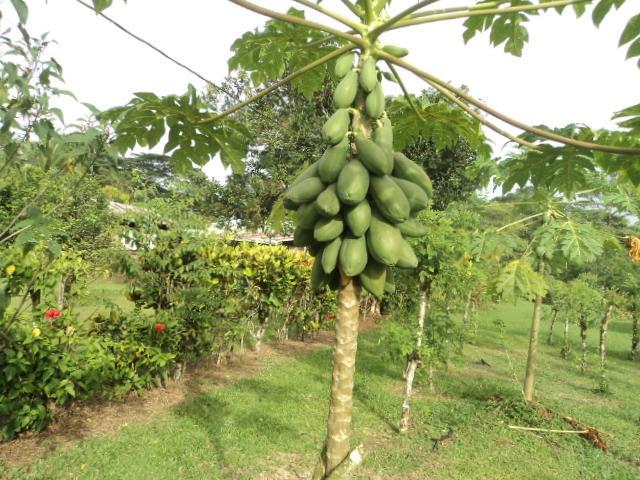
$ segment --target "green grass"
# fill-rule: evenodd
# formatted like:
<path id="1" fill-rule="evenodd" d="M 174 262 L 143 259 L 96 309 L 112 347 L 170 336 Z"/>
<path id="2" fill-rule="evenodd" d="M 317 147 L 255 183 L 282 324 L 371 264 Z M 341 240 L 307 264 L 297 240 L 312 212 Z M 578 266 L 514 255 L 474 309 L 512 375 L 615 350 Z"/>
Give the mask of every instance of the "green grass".
<path id="1" fill-rule="evenodd" d="M 125 295 L 127 288 L 127 284 L 112 280 L 97 279 L 88 283 L 79 296 L 72 299 L 71 308 L 79 317 L 83 318 L 101 312 L 108 311 L 108 304 L 114 304 L 126 312 L 133 310 L 135 304 L 128 300 Z M 13 297 L 11 304 L 11 308 L 17 308 L 22 301 L 22 297 Z M 23 312 L 30 312 L 30 303 L 28 300 L 23 308 Z"/>
<path id="2" fill-rule="evenodd" d="M 553 346 L 542 344 L 537 388 L 539 401 L 557 416 L 551 420 L 521 402 L 520 386 L 515 380 L 493 320 L 498 317 L 505 321 L 510 360 L 519 378 L 524 370 L 531 305 L 503 305 L 482 315 L 477 345 L 465 345 L 464 354 L 452 362 L 448 373 L 437 372 L 436 394 L 430 395 L 419 377 L 418 391 L 413 403 L 413 430 L 405 436 L 395 433 L 402 393 L 401 365 L 389 363 L 383 359 L 384 346 L 378 344 L 379 332 L 373 331 L 362 335 L 358 355 L 358 371 L 355 391 L 354 442 L 364 441 L 370 452 L 354 478 L 363 479 L 636 479 L 640 477 L 640 388 L 637 365 L 626 359 L 630 338 L 630 325 L 620 320 L 613 324 L 609 338 L 611 394 L 603 395 L 593 391 L 598 383 L 596 363 L 596 330 L 590 332 L 590 374 L 580 375 L 576 361 L 562 361 L 559 356 L 559 337 Z M 86 440 L 77 445 L 56 451 L 26 468 L 5 476 L 23 479 L 248 479 L 307 478 L 323 441 L 330 376 L 330 349 L 271 360 L 262 372 L 222 388 L 209 384 L 200 385 L 197 397 L 144 422 L 130 425 L 102 438 Z M 607 455 L 576 435 L 536 433 L 511 430 L 508 425 L 540 426 L 544 428 L 570 428 L 558 418 L 565 414 L 614 435 Z M 431 439 L 440 435 L 453 427 L 454 439 L 433 452 Z M 492 367 L 481 366 L 476 363 L 481 357 Z M 577 349 L 577 331 L 571 335 Z M 504 401 L 487 400 L 499 395 Z"/>

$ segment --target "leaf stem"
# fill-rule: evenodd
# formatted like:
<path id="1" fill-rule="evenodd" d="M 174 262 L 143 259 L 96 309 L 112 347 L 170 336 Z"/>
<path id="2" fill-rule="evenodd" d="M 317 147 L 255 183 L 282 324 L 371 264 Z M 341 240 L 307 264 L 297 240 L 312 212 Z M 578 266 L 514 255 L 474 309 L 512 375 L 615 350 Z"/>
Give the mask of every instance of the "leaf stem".
<path id="1" fill-rule="evenodd" d="M 344 5 L 353 13 L 359 18 L 361 18 L 360 13 L 357 9 L 354 4 L 353 4 L 348 0 L 341 0 Z"/>
<path id="2" fill-rule="evenodd" d="M 414 112 L 421 122 L 425 122 L 424 116 L 422 116 L 410 95 L 395 66 L 387 61 L 385 62 L 398 82 L 399 85 L 402 91 L 410 106 Z"/>
<path id="3" fill-rule="evenodd" d="M 498 111 L 460 89 L 453 86 L 441 79 L 425 71 L 418 68 L 402 59 L 391 55 L 381 50 L 376 50 L 376 55 L 381 58 L 386 60 L 413 73 L 420 78 L 430 84 L 437 84 L 492 116 L 508 124 L 552 141 L 581 148 L 604 152 L 614 154 L 635 155 L 640 154 L 640 148 L 633 148 L 605 145 L 581 141 L 531 126 Z"/>
<path id="4" fill-rule="evenodd" d="M 437 9 L 427 11 L 417 12 L 409 16 L 409 20 L 410 19 L 418 18 L 447 13 L 466 11 L 470 11 L 482 9 L 493 8 L 497 7 L 502 4 L 507 2 L 507 0 L 499 0 L 497 1 L 487 2 L 474 5 L 460 6 L 456 7 L 452 7 Z"/>
<path id="5" fill-rule="evenodd" d="M 353 21 L 341 15 L 308 0 L 292 0 L 294 1 L 323 14 L 349 27 L 358 32 L 362 32 L 365 27 L 362 23 Z"/>
<path id="6" fill-rule="evenodd" d="M 446 89 L 433 82 L 427 81 L 427 83 L 437 90 L 448 99 L 481 123 L 497 133 L 522 146 L 536 150 L 540 150 L 539 146 L 518 137 L 503 129 L 483 116 Z"/>
<path id="7" fill-rule="evenodd" d="M 372 30 L 369 34 L 370 38 L 374 40 L 381 34 L 385 31 L 392 29 L 398 23 L 413 13 L 422 8 L 426 6 L 430 5 L 439 1 L 440 0 L 423 0 L 412 6 L 407 8 Z"/>
<path id="8" fill-rule="evenodd" d="M 285 14 L 268 9 L 252 3 L 246 0 L 226 0 L 232 3 L 259 14 L 275 19 L 317 30 L 323 31 L 345 39 L 363 48 L 365 47 L 365 42 L 360 38 L 350 34 L 319 23 L 314 22 L 291 15 Z"/>
<path id="9" fill-rule="evenodd" d="M 496 233 L 500 232 L 507 229 L 511 227 L 527 221 L 544 215 L 545 212 L 541 212 L 525 217 L 522 218 L 503 226 L 496 230 Z"/>
<path id="10" fill-rule="evenodd" d="M 497 15 L 527 11 L 546 10 L 550 8 L 565 6 L 575 4 L 592 2 L 590 0 L 555 0 L 550 2 L 541 4 L 533 4 L 500 8 L 494 8 L 478 10 L 471 10 L 460 12 L 456 12 L 441 14 L 435 14 L 419 18 L 413 18 L 398 22 L 388 29 L 393 29 L 422 24 L 461 18 L 466 18 L 478 16 Z"/>
<path id="11" fill-rule="evenodd" d="M 209 118 L 196 122 L 196 124 L 207 124 L 216 122 L 228 116 L 263 97 L 305 73 L 353 49 L 356 45 L 349 44 L 330 53 L 288 75 L 281 80 L 266 88 L 260 91 L 246 100 L 238 103 L 223 112 L 216 114 Z"/>

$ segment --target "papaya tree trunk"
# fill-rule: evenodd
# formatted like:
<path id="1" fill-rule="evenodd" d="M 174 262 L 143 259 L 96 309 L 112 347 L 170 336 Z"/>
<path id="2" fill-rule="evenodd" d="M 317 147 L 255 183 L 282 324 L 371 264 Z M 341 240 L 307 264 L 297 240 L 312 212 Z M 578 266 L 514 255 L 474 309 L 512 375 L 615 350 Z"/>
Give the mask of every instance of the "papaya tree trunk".
<path id="1" fill-rule="evenodd" d="M 630 357 L 633 361 L 637 358 L 637 352 L 640 341 L 639 320 L 640 314 L 634 313 L 633 317 L 632 330 L 632 340 L 630 353 Z"/>
<path id="2" fill-rule="evenodd" d="M 358 333 L 360 298 L 360 288 L 356 281 L 348 278 L 348 283 L 340 288 L 338 299 L 338 308 L 335 329 L 336 335 L 333 356 L 333 370 L 324 458 L 324 478 L 328 475 L 347 458 L 350 452 L 352 405 L 352 396 L 356 359 Z"/>
<path id="3" fill-rule="evenodd" d="M 410 405 L 413 389 L 413 383 L 416 371 L 418 367 L 420 360 L 419 352 L 422 346 L 422 342 L 424 329 L 424 324 L 427 310 L 428 300 L 428 287 L 421 292 L 420 297 L 418 320 L 418 326 L 416 338 L 416 353 L 409 358 L 406 370 L 404 397 L 399 429 L 402 434 L 408 431 L 410 422 Z"/>
<path id="4" fill-rule="evenodd" d="M 434 393 L 435 392 L 433 380 L 434 380 L 434 364 L 432 360 L 430 360 L 428 366 L 428 386 L 430 393 Z"/>
<path id="5" fill-rule="evenodd" d="M 606 311 L 601 320 L 600 329 L 599 349 L 600 355 L 600 363 L 601 371 L 603 378 L 603 383 L 606 384 L 605 374 L 606 368 L 606 338 L 608 330 L 608 326 L 613 312 L 614 306 L 613 304 L 608 304 Z"/>
<path id="6" fill-rule="evenodd" d="M 564 344 L 561 353 L 563 359 L 567 360 L 569 357 L 570 349 L 569 338 L 569 334 L 570 320 L 568 314 L 565 318 L 564 327 L 564 331 L 563 340 Z"/>
<path id="7" fill-rule="evenodd" d="M 542 295 L 537 295 L 535 301 L 530 336 L 530 340 L 528 353 L 524 386 L 524 395 L 526 401 L 533 401 L 534 397 L 535 375 L 535 370 L 537 362 L 537 350 L 542 310 L 542 303 L 543 299 Z"/>
<path id="8" fill-rule="evenodd" d="M 587 325 L 586 320 L 582 319 L 580 322 L 580 332 L 582 353 L 581 362 L 581 373 L 585 372 L 587 365 Z"/>
<path id="9" fill-rule="evenodd" d="M 558 310 L 554 310 L 552 315 L 550 327 L 548 336 L 547 341 L 548 344 L 553 344 L 553 330 L 558 314 Z"/>

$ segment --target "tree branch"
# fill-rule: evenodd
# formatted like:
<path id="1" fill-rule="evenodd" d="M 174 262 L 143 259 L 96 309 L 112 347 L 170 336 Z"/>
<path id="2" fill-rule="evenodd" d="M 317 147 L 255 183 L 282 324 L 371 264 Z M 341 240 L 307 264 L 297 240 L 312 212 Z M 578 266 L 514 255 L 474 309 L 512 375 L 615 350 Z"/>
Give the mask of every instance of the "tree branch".
<path id="1" fill-rule="evenodd" d="M 197 122 L 197 124 L 207 124 L 216 122 L 226 117 L 263 97 L 305 73 L 353 49 L 356 45 L 349 44 L 330 53 L 307 65 L 285 77 L 281 80 L 266 88 L 260 91 L 256 94 L 246 100 L 239 103 L 222 112 L 204 120 Z"/>
<path id="2" fill-rule="evenodd" d="M 360 18 L 360 14 L 354 4 L 353 4 L 348 0 L 341 0 L 342 3 L 355 15 L 359 18 Z"/>
<path id="3" fill-rule="evenodd" d="M 592 2 L 590 0 L 557 0 L 542 4 L 525 5 L 502 8 L 495 8 L 479 10 L 473 10 L 469 9 L 468 11 L 429 15 L 425 17 L 409 19 L 397 23 L 388 29 L 394 29 L 421 24 L 461 18 L 466 18 L 478 16 L 496 15 L 529 11 L 545 10 L 551 8 L 565 6 L 575 4 Z"/>
<path id="4" fill-rule="evenodd" d="M 522 139 L 501 128 L 481 115 L 481 114 L 473 109 L 446 89 L 435 83 L 424 80 L 430 85 L 437 90 L 448 99 L 481 123 L 497 133 L 522 146 L 540 151 L 540 148 L 535 144 Z"/>
<path id="5" fill-rule="evenodd" d="M 246 0 L 226 0 L 232 3 L 259 14 L 275 19 L 303 26 L 309 28 L 326 32 L 341 38 L 345 39 L 354 44 L 364 48 L 364 43 L 362 39 L 353 35 L 341 31 L 322 24 L 310 21 L 305 19 L 271 10 L 252 3 Z"/>
<path id="6" fill-rule="evenodd" d="M 364 29 L 364 25 L 359 22 L 355 22 L 341 15 L 336 13 L 308 0 L 292 0 L 294 1 L 323 14 L 349 27 L 357 32 L 360 32 Z"/>
<path id="7" fill-rule="evenodd" d="M 420 121 L 425 122 L 424 116 L 422 116 L 410 95 L 405 85 L 396 69 L 392 64 L 387 61 L 385 62 L 398 82 L 399 85 L 402 91 L 410 106 Z"/>
<path id="8" fill-rule="evenodd" d="M 419 12 L 409 15 L 409 19 L 418 18 L 447 13 L 466 11 L 471 11 L 481 9 L 495 8 L 508 1 L 509 0 L 499 0 L 472 5 L 444 8 L 425 11 Z"/>
<path id="9" fill-rule="evenodd" d="M 373 39 L 377 38 L 383 32 L 394 28 L 393 26 L 407 17 L 418 10 L 424 7 L 437 2 L 438 0 L 423 0 L 412 6 L 407 8 L 387 21 L 372 30 L 369 35 Z"/>
<path id="10" fill-rule="evenodd" d="M 537 128 L 524 123 L 498 111 L 460 89 L 453 86 L 441 79 L 397 57 L 391 55 L 381 50 L 376 50 L 377 56 L 390 62 L 411 72 L 428 83 L 433 83 L 439 85 L 449 91 L 492 116 L 508 124 L 544 138 L 564 144 L 582 148 L 614 154 L 635 155 L 640 154 L 640 148 L 634 148 L 605 145 L 582 141 Z"/>

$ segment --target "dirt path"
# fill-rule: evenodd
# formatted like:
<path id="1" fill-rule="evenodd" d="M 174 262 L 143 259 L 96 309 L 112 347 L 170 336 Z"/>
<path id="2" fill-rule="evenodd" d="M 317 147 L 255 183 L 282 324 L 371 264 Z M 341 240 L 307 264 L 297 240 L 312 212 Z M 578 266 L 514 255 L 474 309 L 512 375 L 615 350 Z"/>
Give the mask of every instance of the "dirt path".
<path id="1" fill-rule="evenodd" d="M 293 355 L 301 354 L 330 346 L 333 342 L 333 332 L 320 332 L 317 338 L 308 342 L 290 340 L 285 343 L 263 344 L 259 353 L 250 351 L 232 357 L 220 366 L 216 366 L 214 359 L 204 359 L 190 366 L 180 379 L 168 381 L 165 387 L 146 391 L 140 396 L 131 394 L 121 401 L 96 400 L 80 401 L 59 412 L 54 422 L 42 432 L 29 432 L 11 441 L 0 443 L 0 464 L 20 467 L 61 447 L 72 445 L 84 439 L 100 437 L 116 431 L 122 427 L 150 419 L 166 410 L 198 395 L 205 388 L 221 388 L 239 379 L 253 376 L 278 360 Z M 359 330 L 363 331 L 371 329 L 377 323 L 368 315 Z"/>

